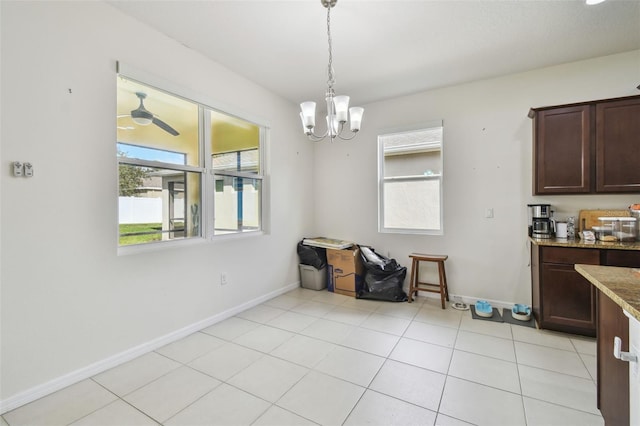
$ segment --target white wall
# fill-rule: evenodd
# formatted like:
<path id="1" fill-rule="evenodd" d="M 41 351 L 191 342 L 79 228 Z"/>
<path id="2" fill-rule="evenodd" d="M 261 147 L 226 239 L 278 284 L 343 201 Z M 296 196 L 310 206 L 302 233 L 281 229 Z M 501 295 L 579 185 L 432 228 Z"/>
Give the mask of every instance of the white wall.
<path id="1" fill-rule="evenodd" d="M 313 187 L 313 148 L 299 131 L 297 107 L 100 2 L 1 2 L 1 52 L 2 58 L 1 131 L 1 365 L 0 399 L 9 405 L 45 389 L 59 378 L 264 296 L 298 282 L 296 242 L 313 233 L 313 197 L 308 188 Z M 118 200 L 115 125 L 117 60 L 158 76 L 237 112 L 262 119 L 271 126 L 268 150 L 270 219 L 268 235 L 198 244 L 126 256 L 117 256 Z M 11 177 L 11 161 L 31 161 L 36 175 L 31 179 Z M 229 284 L 220 287 L 220 272 L 226 273 Z M 70 196 L 79 202 L 67 203 Z"/>
<path id="2" fill-rule="evenodd" d="M 626 208 L 633 202 L 639 202 L 640 194 L 532 197 L 532 121 L 526 116 L 530 108 L 638 94 L 640 51 L 627 53 L 440 89 L 366 105 L 361 133 L 352 141 L 316 145 L 316 229 L 320 235 L 351 240 L 373 247 L 382 254 L 389 254 L 405 266 L 410 266 L 408 255 L 413 252 L 449 254 L 446 265 L 450 293 L 466 297 L 473 301 L 480 298 L 511 303 L 531 303 L 526 203 L 551 203 L 559 218 L 577 214 L 582 208 Z M 444 124 L 444 236 L 418 236 L 377 233 L 377 135 L 389 130 L 441 119 Z M 486 208 L 493 208 L 495 217 L 489 220 L 484 217 Z"/>

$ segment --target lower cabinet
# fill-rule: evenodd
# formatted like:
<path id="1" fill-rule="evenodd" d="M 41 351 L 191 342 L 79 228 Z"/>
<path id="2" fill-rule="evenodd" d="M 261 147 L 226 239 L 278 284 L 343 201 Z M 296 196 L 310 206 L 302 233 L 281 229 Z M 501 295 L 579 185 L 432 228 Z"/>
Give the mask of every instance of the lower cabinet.
<path id="1" fill-rule="evenodd" d="M 594 287 L 574 269 L 575 263 L 600 265 L 600 251 L 596 249 L 588 249 L 536 246 L 532 252 L 533 308 L 535 318 L 541 328 L 589 336 L 596 336 L 596 293 Z"/>
<path id="2" fill-rule="evenodd" d="M 622 351 L 628 351 L 629 333 L 629 321 L 617 304 L 598 289 L 597 294 L 598 304 L 597 327 L 597 403 L 606 425 L 629 425 L 630 419 L 629 378 L 629 363 L 616 359 L 613 355 L 613 343 L 616 336 L 622 339 Z"/>
<path id="3" fill-rule="evenodd" d="M 573 269 L 575 264 L 584 264 L 629 267 L 640 267 L 640 251 L 635 250 L 585 248 L 546 246 L 533 244 L 531 255 L 532 293 L 532 308 L 534 316 L 540 328 L 595 337 L 596 333 L 596 324 L 597 292 L 596 288 Z"/>

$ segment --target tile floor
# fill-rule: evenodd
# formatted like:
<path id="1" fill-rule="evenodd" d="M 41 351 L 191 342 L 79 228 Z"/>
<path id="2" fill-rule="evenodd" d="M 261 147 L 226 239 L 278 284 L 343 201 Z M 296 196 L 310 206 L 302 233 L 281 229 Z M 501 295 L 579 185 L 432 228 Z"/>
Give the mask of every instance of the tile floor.
<path id="1" fill-rule="evenodd" d="M 299 288 L 148 354 L 3 415 L 1 425 L 98 425 L 121 426 L 146 425 L 397 425 L 603 425 L 603 420 L 596 407 L 595 340 L 583 337 L 539 331 L 528 327 L 472 319 L 469 311 L 441 310 L 439 300 L 421 297 L 412 304 L 359 300 L 326 292 Z"/>

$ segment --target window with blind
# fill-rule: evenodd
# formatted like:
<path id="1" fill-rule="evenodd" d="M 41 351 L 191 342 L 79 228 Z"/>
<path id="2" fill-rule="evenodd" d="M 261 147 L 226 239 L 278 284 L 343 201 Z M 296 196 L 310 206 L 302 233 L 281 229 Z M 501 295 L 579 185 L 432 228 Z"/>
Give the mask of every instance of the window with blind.
<path id="1" fill-rule="evenodd" d="M 379 160 L 379 232 L 439 235 L 443 233 L 442 219 L 443 207 L 442 181 L 443 177 L 443 157 L 442 153 L 443 129 L 442 122 L 438 121 L 419 128 L 386 133 L 378 136 Z"/>

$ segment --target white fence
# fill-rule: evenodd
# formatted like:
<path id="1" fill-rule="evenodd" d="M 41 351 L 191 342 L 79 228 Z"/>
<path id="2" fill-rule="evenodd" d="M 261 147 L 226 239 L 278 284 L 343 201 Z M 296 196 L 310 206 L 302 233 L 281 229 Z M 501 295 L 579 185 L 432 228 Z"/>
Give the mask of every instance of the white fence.
<path id="1" fill-rule="evenodd" d="M 163 199 L 161 198 L 119 197 L 119 224 L 125 224 L 148 223 L 163 223 Z M 182 203 L 177 203 L 174 207 L 174 217 L 178 219 L 183 219 L 184 213 Z"/>

